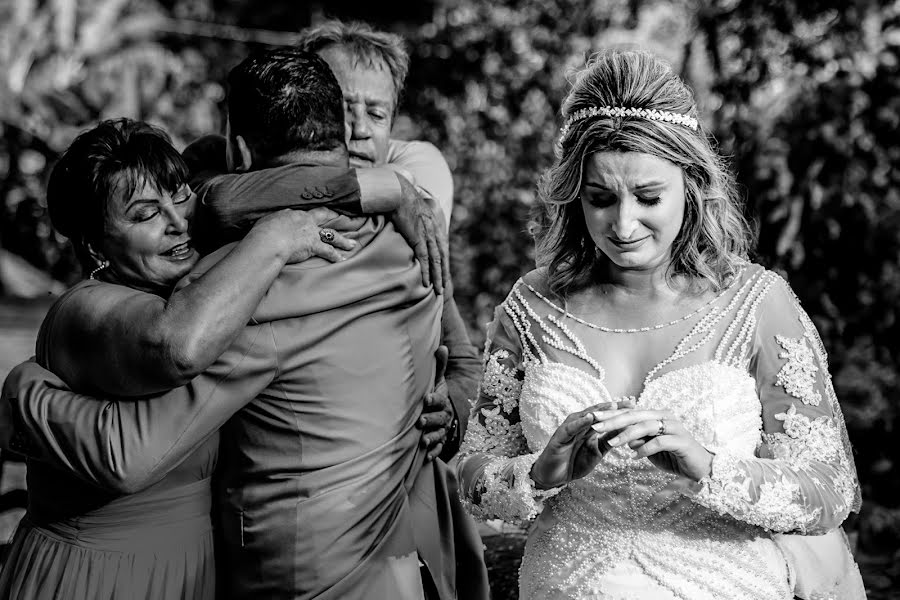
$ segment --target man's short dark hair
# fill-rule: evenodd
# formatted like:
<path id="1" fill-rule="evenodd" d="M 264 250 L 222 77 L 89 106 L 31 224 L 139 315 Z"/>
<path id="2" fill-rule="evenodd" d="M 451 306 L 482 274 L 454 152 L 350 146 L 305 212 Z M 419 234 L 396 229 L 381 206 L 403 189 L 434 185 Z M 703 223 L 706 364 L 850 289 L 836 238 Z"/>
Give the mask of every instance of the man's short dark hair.
<path id="1" fill-rule="evenodd" d="M 228 106 L 231 135 L 241 135 L 255 153 L 265 158 L 273 158 L 296 151 L 331 150 L 345 144 L 345 131 L 342 94 L 338 83 L 328 64 L 315 54 L 290 48 L 254 52 L 230 71 L 228 78 Z"/>

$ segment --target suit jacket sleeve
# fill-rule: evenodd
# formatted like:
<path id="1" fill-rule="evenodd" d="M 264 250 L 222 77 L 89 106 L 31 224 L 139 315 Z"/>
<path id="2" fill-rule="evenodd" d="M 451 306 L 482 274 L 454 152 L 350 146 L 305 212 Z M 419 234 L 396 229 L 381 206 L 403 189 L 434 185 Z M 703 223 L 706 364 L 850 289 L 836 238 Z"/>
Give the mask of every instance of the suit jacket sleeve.
<path id="1" fill-rule="evenodd" d="M 444 296 L 444 305 L 442 319 L 442 344 L 448 347 L 448 361 L 445 376 L 449 391 L 449 395 L 458 419 L 458 431 L 455 439 L 448 441 L 441 456 L 448 461 L 457 451 L 465 433 L 471 408 L 471 401 L 475 398 L 481 374 L 481 366 L 477 349 L 473 346 L 450 289 L 446 289 Z"/>
<path id="2" fill-rule="evenodd" d="M 276 377 L 273 339 L 269 325 L 248 327 L 210 369 L 187 385 L 156 396 L 134 399 L 98 398 L 73 392 L 55 375 L 32 362 L 23 363 L 12 371 L 3 386 L 2 401 L 10 404 L 14 431 L 9 449 L 33 459 L 48 462 L 102 488 L 122 493 L 133 493 L 158 481 L 202 444 L 237 411 L 257 396 Z"/>

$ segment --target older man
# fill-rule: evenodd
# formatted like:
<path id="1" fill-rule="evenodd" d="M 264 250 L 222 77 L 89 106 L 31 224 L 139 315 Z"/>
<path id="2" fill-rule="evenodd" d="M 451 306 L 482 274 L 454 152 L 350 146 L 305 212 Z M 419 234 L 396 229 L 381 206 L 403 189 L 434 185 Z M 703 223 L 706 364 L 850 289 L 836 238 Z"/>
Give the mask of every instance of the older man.
<path id="1" fill-rule="evenodd" d="M 350 164 L 358 169 L 369 167 L 390 167 L 415 185 L 435 212 L 443 216 L 445 228 L 449 230 L 453 196 L 453 181 L 447 164 L 439 150 L 429 142 L 394 140 L 391 136 L 409 66 L 409 58 L 403 39 L 396 34 L 375 30 L 366 23 L 332 20 L 301 32 L 298 44 L 303 50 L 316 53 L 328 63 L 337 78 L 344 96 L 345 118 L 350 130 L 348 145 Z M 455 586 L 460 598 L 473 599 L 487 598 L 489 591 L 481 544 L 470 517 L 459 509 L 455 478 L 444 471 L 444 464 L 438 461 L 436 500 L 453 513 L 454 540 L 436 540 L 428 538 L 434 527 L 433 513 L 422 509 L 418 514 L 417 539 L 421 555 L 427 566 L 422 575 L 430 596 L 444 599 Z M 452 408 L 453 418 L 442 458 L 448 459 L 453 456 L 465 431 L 470 405 L 480 374 L 477 352 L 472 346 L 452 296 L 452 287 L 448 279 L 445 286 L 445 303 L 442 326 L 442 339 L 450 353 L 446 376 Z M 433 545 L 438 542 L 455 552 L 456 574 L 452 582 L 454 569 L 430 563 L 428 556 L 435 556 Z M 441 422 L 441 411 L 423 416 L 425 423 Z M 413 506 L 423 509 L 430 499 Z M 430 578 L 436 587 L 429 590 Z"/>
<path id="2" fill-rule="evenodd" d="M 422 141 L 401 141 L 390 138 L 408 70 L 409 58 L 403 39 L 396 34 L 375 30 L 366 23 L 332 20 L 301 32 L 298 45 L 303 50 L 319 54 L 330 66 L 340 85 L 344 96 L 345 118 L 350 130 L 348 145 L 351 166 L 358 168 L 373 167 L 392 167 L 416 186 L 433 208 L 439 210 L 448 229 L 452 210 L 453 182 L 447 163 L 435 145 Z M 441 456 L 447 459 L 453 455 L 465 431 L 470 406 L 467 401 L 472 398 L 480 373 L 474 358 L 478 356 L 469 339 L 452 297 L 452 290 L 448 284 L 448 304 L 444 312 L 443 340 L 450 351 L 447 376 L 453 415 L 445 452 Z M 438 414 L 426 417 L 437 421 L 441 418 Z"/>
<path id="3" fill-rule="evenodd" d="M 299 46 L 306 51 L 317 53 L 329 64 L 336 76 L 343 92 L 345 104 L 345 117 L 351 129 L 349 147 L 352 167 L 388 166 L 396 169 L 410 180 L 431 199 L 442 212 L 448 228 L 452 210 L 453 182 L 449 167 L 438 149 L 430 143 L 422 141 L 401 141 L 390 138 L 408 70 L 409 58 L 403 39 L 396 34 L 375 30 L 365 23 L 332 20 L 301 32 Z"/>

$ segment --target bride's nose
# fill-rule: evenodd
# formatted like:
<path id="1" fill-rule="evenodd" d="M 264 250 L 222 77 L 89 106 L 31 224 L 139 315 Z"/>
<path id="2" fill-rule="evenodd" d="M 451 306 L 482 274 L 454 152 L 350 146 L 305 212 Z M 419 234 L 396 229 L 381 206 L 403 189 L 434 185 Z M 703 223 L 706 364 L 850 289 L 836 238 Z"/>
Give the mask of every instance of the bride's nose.
<path id="1" fill-rule="evenodd" d="M 626 241 L 630 239 L 636 231 L 637 227 L 636 208 L 635 203 L 630 199 L 623 199 L 616 203 L 616 211 L 612 227 L 614 234 L 621 240 Z"/>

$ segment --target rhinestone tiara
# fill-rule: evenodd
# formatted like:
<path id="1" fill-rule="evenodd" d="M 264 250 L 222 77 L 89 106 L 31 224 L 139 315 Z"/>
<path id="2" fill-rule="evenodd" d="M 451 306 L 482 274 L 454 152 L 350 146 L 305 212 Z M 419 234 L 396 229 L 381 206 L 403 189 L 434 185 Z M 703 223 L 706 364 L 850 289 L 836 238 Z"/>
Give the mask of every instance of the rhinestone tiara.
<path id="1" fill-rule="evenodd" d="M 699 125 L 697 119 L 688 115 L 660 110 L 625 107 L 597 106 L 579 109 L 569 117 L 560 131 L 560 143 L 564 140 L 573 124 L 589 117 L 599 116 L 614 117 L 635 117 L 672 123 L 684 126 L 696 131 Z"/>

